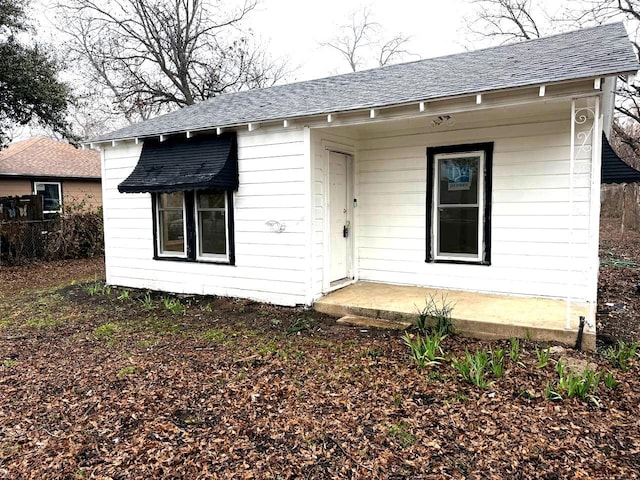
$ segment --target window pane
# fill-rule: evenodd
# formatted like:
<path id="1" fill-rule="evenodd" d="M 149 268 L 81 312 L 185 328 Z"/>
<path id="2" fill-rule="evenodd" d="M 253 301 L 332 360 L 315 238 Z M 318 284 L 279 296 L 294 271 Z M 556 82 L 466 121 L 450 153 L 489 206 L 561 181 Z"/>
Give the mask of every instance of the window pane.
<path id="1" fill-rule="evenodd" d="M 478 207 L 451 207 L 451 208 L 439 208 L 439 254 L 478 254 Z"/>
<path id="2" fill-rule="evenodd" d="M 161 250 L 163 252 L 175 252 L 184 253 L 184 235 L 183 214 L 183 210 L 170 210 L 160 212 Z"/>
<path id="3" fill-rule="evenodd" d="M 218 193 L 198 193 L 198 202 L 199 208 L 203 209 L 218 208 L 225 208 L 225 193 L 222 192 Z"/>
<path id="4" fill-rule="evenodd" d="M 38 195 L 42 195 L 43 199 L 43 211 L 58 211 L 60 208 L 60 190 L 58 184 L 50 183 L 36 183 L 36 191 Z"/>
<path id="5" fill-rule="evenodd" d="M 478 204 L 478 170 L 480 163 L 480 156 L 475 157 L 455 158 L 440 159 L 438 167 L 440 177 L 439 192 L 441 205 L 448 204 Z"/>
<path id="6" fill-rule="evenodd" d="M 198 217 L 199 225 L 198 225 L 200 237 L 200 254 L 204 255 L 209 254 L 213 254 L 226 255 L 226 216 L 224 211 L 200 211 Z"/>
<path id="7" fill-rule="evenodd" d="M 183 192 L 175 192 L 173 193 L 163 193 L 159 195 L 159 200 L 160 208 L 178 208 L 183 209 Z"/>

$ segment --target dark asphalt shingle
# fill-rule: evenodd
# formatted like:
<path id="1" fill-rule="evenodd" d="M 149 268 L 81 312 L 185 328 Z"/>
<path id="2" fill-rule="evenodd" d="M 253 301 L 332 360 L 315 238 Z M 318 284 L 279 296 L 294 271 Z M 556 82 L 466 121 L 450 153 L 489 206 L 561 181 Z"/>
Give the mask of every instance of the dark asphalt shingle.
<path id="1" fill-rule="evenodd" d="M 615 152 L 604 134 L 602 136 L 602 151 L 601 174 L 601 184 L 633 183 L 640 182 L 640 171 L 633 168 L 622 160 Z"/>
<path id="2" fill-rule="evenodd" d="M 225 94 L 141 123 L 123 128 L 95 138 L 94 142 L 156 135 L 176 132 L 330 113 L 386 106 L 480 93 L 495 90 L 636 71 L 639 66 L 623 23 L 614 23 L 520 43 L 413 62 L 336 76 L 261 89 Z"/>

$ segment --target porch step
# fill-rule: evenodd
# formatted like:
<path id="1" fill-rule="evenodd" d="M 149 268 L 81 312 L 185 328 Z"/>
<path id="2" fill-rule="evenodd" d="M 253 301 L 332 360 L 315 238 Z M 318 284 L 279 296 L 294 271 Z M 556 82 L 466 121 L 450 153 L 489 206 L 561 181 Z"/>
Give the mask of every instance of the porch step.
<path id="1" fill-rule="evenodd" d="M 566 329 L 566 304 L 564 300 L 530 297 L 520 297 L 454 290 L 439 291 L 434 289 L 367 282 L 359 282 L 338 290 L 334 291 L 316 301 L 314 305 L 315 310 L 337 318 L 346 316 L 384 319 L 388 322 L 415 322 L 420 306 L 430 299 L 435 299 L 440 303 L 445 301 L 454 306 L 451 319 L 456 333 L 477 338 L 490 339 L 529 338 L 535 341 L 560 343 L 571 346 L 576 344 L 579 315 L 589 318 L 590 312 L 588 305 L 577 302 L 572 307 L 572 328 Z M 595 350 L 595 332 L 585 330 L 582 343 L 583 350 Z"/>
<path id="2" fill-rule="evenodd" d="M 368 328 L 373 328 L 397 330 L 405 330 L 412 325 L 410 322 L 386 320 L 387 319 L 352 315 L 345 315 L 337 320 L 337 323 L 353 326 Z"/>

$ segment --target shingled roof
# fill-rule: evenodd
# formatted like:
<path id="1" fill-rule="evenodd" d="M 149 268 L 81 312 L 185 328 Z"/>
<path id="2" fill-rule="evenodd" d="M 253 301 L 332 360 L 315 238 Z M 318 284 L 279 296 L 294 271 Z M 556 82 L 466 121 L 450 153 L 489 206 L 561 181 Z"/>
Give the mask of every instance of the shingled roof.
<path id="1" fill-rule="evenodd" d="M 234 93 L 224 94 L 180 110 L 94 138 L 92 142 L 151 136 L 217 127 L 233 126 L 249 123 L 397 105 L 570 80 L 612 75 L 637 71 L 639 66 L 623 23 L 614 23 L 509 45 L 390 66 L 320 79 Z"/>
<path id="2" fill-rule="evenodd" d="M 603 133 L 602 138 L 602 151 L 601 174 L 601 184 L 635 183 L 640 182 L 640 172 L 622 160 L 613 149 L 605 135 Z"/>
<path id="3" fill-rule="evenodd" d="M 5 149 L 0 151 L 0 176 L 21 176 L 66 178 L 101 179 L 100 154 L 94 150 L 85 150 L 79 149 L 65 142 L 41 137 L 35 137 L 30 139 L 13 143 Z"/>

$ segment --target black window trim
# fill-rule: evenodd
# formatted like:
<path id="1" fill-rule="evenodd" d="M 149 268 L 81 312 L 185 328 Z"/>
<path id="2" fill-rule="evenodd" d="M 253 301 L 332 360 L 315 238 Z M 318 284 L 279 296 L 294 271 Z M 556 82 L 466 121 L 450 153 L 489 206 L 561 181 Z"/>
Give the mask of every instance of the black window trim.
<path id="1" fill-rule="evenodd" d="M 227 207 L 228 249 L 227 259 L 199 257 L 197 253 L 196 223 L 197 221 L 195 207 L 196 196 L 194 190 L 183 191 L 184 197 L 184 218 L 186 229 L 186 255 L 182 255 L 160 254 L 159 249 L 158 224 L 158 197 L 161 193 L 151 193 L 153 220 L 153 260 L 185 262 L 235 266 L 234 210 L 234 205 L 233 198 L 235 193 L 231 190 L 226 190 Z M 202 190 L 206 192 L 209 191 L 213 192 L 216 190 Z"/>
<path id="2" fill-rule="evenodd" d="M 491 266 L 491 222 L 492 200 L 492 175 L 494 142 L 478 143 L 461 144 L 431 147 L 427 147 L 426 154 L 427 159 L 426 212 L 426 263 L 440 263 Z M 483 249 L 481 261 L 467 260 L 435 259 L 433 251 L 434 244 L 433 230 L 434 184 L 435 160 L 436 155 L 454 153 L 466 153 L 480 150 L 485 152 L 484 187 L 483 238 Z"/>
<path id="3" fill-rule="evenodd" d="M 156 248 L 154 254 L 160 259 L 164 259 L 168 258 L 175 259 L 184 259 L 188 257 L 188 242 L 185 241 L 182 253 L 175 251 L 160 252 L 160 244 L 163 242 L 159 235 L 156 239 L 154 235 L 154 244 Z M 186 208 L 187 202 L 187 197 L 185 192 L 175 192 L 183 194 L 182 195 L 183 232 L 185 232 L 185 240 L 187 237 L 187 218 L 186 216 L 187 212 Z M 160 221 L 161 215 L 160 206 L 157 195 L 153 195 L 155 202 L 153 211 L 154 217 L 154 225 L 160 225 Z M 153 230 L 157 232 L 157 229 Z"/>

